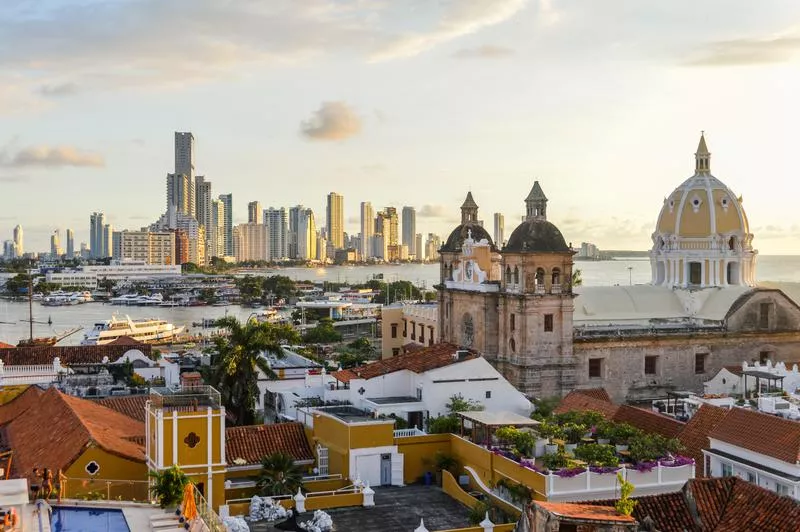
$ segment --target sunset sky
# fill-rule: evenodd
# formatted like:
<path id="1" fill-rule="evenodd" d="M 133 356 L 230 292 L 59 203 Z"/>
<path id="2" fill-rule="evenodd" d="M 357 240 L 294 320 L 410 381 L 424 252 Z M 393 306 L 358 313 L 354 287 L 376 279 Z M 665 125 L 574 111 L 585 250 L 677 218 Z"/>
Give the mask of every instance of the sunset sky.
<path id="1" fill-rule="evenodd" d="M 492 212 L 505 213 L 507 235 L 518 224 L 531 183 L 537 178 L 550 200 L 548 215 L 570 242 L 591 241 L 605 249 L 647 249 L 663 199 L 694 171 L 693 153 L 703 129 L 712 155 L 712 172 L 742 197 L 761 254 L 800 254 L 800 134 L 800 3 L 796 0 L 339 0 L 1 0 L 0 15 L 0 240 L 7 239 L 18 222 L 26 229 L 26 251 L 45 250 L 52 230 L 74 228 L 78 242 L 88 240 L 89 213 L 102 210 L 116 229 L 135 229 L 153 222 L 165 209 L 165 175 L 173 169 L 173 131 L 192 131 L 197 139 L 197 172 L 213 182 L 213 194 L 234 193 L 234 221 L 246 221 L 247 201 L 260 200 L 265 207 L 304 204 L 315 210 L 318 226 L 324 225 L 326 193 L 334 190 L 344 195 L 348 232 L 356 233 L 359 201 L 371 201 L 374 207 L 412 205 L 418 208 L 417 231 L 445 234 L 457 223 L 459 206 L 470 188 L 491 233 Z"/>

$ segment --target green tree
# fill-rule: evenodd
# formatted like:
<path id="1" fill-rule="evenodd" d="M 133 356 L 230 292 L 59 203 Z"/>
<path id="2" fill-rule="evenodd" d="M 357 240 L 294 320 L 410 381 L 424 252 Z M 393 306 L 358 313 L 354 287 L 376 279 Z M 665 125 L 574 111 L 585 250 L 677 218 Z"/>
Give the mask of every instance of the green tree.
<path id="1" fill-rule="evenodd" d="M 355 352 L 346 352 L 338 355 L 336 359 L 342 369 L 348 369 L 359 366 L 363 365 L 367 360 L 367 356 L 361 353 Z"/>
<path id="2" fill-rule="evenodd" d="M 257 384 L 259 369 L 270 378 L 277 378 L 261 353 L 269 352 L 279 357 L 284 357 L 281 345 L 299 343 L 299 335 L 291 326 L 262 323 L 252 320 L 243 323 L 234 317 L 230 316 L 217 320 L 216 325 L 229 333 L 228 337 L 216 337 L 213 356 L 214 368 L 212 383 L 220 392 L 224 404 L 240 425 L 252 424 L 260 394 Z"/>
<path id="3" fill-rule="evenodd" d="M 334 328 L 333 321 L 329 318 L 322 318 L 314 328 L 307 330 L 303 337 L 303 341 L 306 343 L 333 343 L 341 341 L 342 335 Z"/>
<path id="4" fill-rule="evenodd" d="M 480 411 L 484 409 L 484 407 L 480 402 L 469 399 L 464 399 L 463 395 L 459 393 L 450 397 L 446 407 L 451 416 L 459 412 L 472 411 Z"/>
<path id="5" fill-rule="evenodd" d="M 201 268 L 197 264 L 190 262 L 182 264 L 182 274 L 191 274 L 202 273 Z"/>
<path id="6" fill-rule="evenodd" d="M 296 294 L 296 286 L 294 281 L 290 277 L 279 275 L 274 275 L 264 279 L 262 284 L 264 292 L 273 295 L 275 299 L 285 299 L 287 300 Z"/>
<path id="7" fill-rule="evenodd" d="M 618 483 L 620 487 L 620 498 L 615 504 L 615 508 L 621 515 L 631 516 L 638 502 L 629 498 L 634 490 L 634 485 L 623 477 L 618 471 L 617 476 Z"/>
<path id="8" fill-rule="evenodd" d="M 211 304 L 215 303 L 218 299 L 216 291 L 214 288 L 202 288 L 199 292 L 197 299 L 206 303 Z"/>
<path id="9" fill-rule="evenodd" d="M 263 285 L 263 281 L 261 277 L 255 277 L 247 275 L 241 278 L 236 279 L 235 283 L 239 291 L 243 303 L 250 303 L 259 302 L 262 300 L 264 292 Z"/>
<path id="10" fill-rule="evenodd" d="M 302 486 L 303 472 L 299 466 L 294 463 L 293 457 L 285 453 L 277 452 L 263 458 L 262 465 L 257 482 L 257 487 L 261 495 L 266 496 L 275 496 L 293 494 Z"/>
<path id="11" fill-rule="evenodd" d="M 569 286 L 574 287 L 582 286 L 583 282 L 581 269 L 576 269 L 573 270 L 571 278 L 569 280 Z"/>
<path id="12" fill-rule="evenodd" d="M 535 410 L 531 415 L 532 419 L 543 420 L 549 418 L 553 413 L 554 410 L 561 401 L 561 398 L 557 396 L 552 397 L 538 398 L 533 400 Z"/>
<path id="13" fill-rule="evenodd" d="M 172 507 L 176 506 L 182 501 L 185 487 L 190 482 L 186 476 L 176 464 L 162 471 L 153 471 L 148 474 L 154 480 L 151 492 L 162 508 Z"/>

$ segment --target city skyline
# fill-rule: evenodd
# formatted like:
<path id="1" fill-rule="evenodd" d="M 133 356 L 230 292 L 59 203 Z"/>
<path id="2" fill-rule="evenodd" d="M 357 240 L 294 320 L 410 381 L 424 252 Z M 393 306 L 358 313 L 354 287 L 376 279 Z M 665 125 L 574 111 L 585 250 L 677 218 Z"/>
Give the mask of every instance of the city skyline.
<path id="1" fill-rule="evenodd" d="M 325 197 L 332 189 L 344 196 L 344 231 L 358 233 L 361 201 L 382 207 L 415 206 L 418 231 L 446 236 L 456 221 L 462 196 L 471 189 L 489 230 L 493 212 L 504 214 L 508 236 L 524 213 L 523 196 L 537 178 L 560 207 L 548 214 L 571 242 L 592 241 L 602 249 L 649 249 L 654 214 L 669 193 L 691 174 L 692 156 L 700 130 L 706 129 L 716 175 L 743 198 L 761 254 L 798 253 L 800 231 L 792 200 L 799 191 L 791 125 L 799 120 L 796 21 L 800 16 L 797 2 L 772 0 L 753 13 L 744 0 L 711 0 L 695 7 L 683 2 L 613 0 L 615 10 L 586 1 L 471 1 L 413 6 L 330 3 L 320 0 L 289 12 L 270 4 L 220 10 L 211 2 L 198 2 L 186 13 L 180 2 L 120 3 L 99 11 L 89 2 L 52 1 L 24 9 L 14 2 L 0 7 L 0 15 L 9 21 L 0 33 L 19 44 L 15 56 L 1 55 L 0 190 L 9 197 L 28 197 L 32 186 L 38 190 L 35 201 L 12 201 L 0 218 L 0 239 L 10 239 L 14 225 L 25 226 L 26 250 L 46 251 L 53 228 L 75 228 L 75 242 L 89 241 L 85 219 L 90 212 L 104 212 L 117 228 L 139 229 L 163 214 L 164 175 L 175 167 L 171 138 L 175 131 L 191 131 L 198 172 L 214 183 L 215 191 L 236 196 L 232 225 L 246 222 L 246 203 L 257 198 L 276 209 L 303 203 L 324 221 Z M 152 34 L 164 35 L 162 23 L 179 10 L 195 30 L 191 50 L 178 55 L 173 35 L 153 48 Z M 152 77 L 125 67 L 133 55 Z M 25 67 L 35 61 L 41 67 L 35 77 Z M 128 18 L 137 24 L 110 33 Z"/>

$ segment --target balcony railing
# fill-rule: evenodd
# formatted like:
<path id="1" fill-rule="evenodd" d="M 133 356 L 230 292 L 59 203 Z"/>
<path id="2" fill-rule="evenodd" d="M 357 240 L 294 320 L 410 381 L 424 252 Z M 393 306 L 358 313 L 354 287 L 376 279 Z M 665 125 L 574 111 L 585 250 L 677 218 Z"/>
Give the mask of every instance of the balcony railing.
<path id="1" fill-rule="evenodd" d="M 413 428 L 394 430 L 394 438 L 402 438 L 406 437 L 423 436 L 428 434 L 426 432 L 414 426 Z"/>
<path id="2" fill-rule="evenodd" d="M 560 284 L 553 284 L 551 287 L 551 293 L 554 294 L 561 294 L 562 292 L 562 285 Z"/>
<path id="3" fill-rule="evenodd" d="M 187 386 L 181 386 L 154 388 L 151 391 L 151 403 L 153 407 L 163 409 L 173 409 L 184 410 L 192 408 L 196 409 L 210 407 L 213 409 L 217 409 L 221 407 L 221 399 L 220 394 L 217 390 L 210 386 L 205 385 Z"/>
<path id="4" fill-rule="evenodd" d="M 209 532 L 227 532 L 227 528 L 222 520 L 207 502 L 197 487 L 193 490 L 194 494 L 195 502 L 199 516 L 208 528 Z"/>

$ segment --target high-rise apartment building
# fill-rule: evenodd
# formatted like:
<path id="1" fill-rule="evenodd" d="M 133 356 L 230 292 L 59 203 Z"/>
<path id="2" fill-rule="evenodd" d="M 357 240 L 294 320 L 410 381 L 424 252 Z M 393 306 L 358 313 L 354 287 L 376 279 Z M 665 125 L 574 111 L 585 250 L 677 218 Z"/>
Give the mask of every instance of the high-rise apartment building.
<path id="1" fill-rule="evenodd" d="M 268 260 L 268 239 L 267 226 L 264 224 L 249 223 L 236 225 L 233 231 L 234 253 L 237 262 L 250 261 L 264 261 Z"/>
<path id="2" fill-rule="evenodd" d="M 415 250 L 416 248 L 415 260 L 420 261 L 424 260 L 425 251 L 423 241 L 423 235 L 419 232 L 415 237 Z"/>
<path id="3" fill-rule="evenodd" d="M 183 174 L 189 177 L 190 180 L 193 180 L 195 176 L 195 160 L 194 156 L 195 148 L 195 140 L 192 132 L 175 132 L 175 174 Z"/>
<path id="4" fill-rule="evenodd" d="M 504 241 L 504 215 L 501 213 L 494 213 L 494 232 L 493 237 L 495 246 L 499 249 L 503 247 Z"/>
<path id="5" fill-rule="evenodd" d="M 402 244 L 408 246 L 408 253 L 411 255 L 416 255 L 416 212 L 414 207 L 404 206 L 402 210 Z"/>
<path id="6" fill-rule="evenodd" d="M 224 218 L 223 231 L 225 256 L 234 256 L 233 233 L 233 223 L 232 194 L 219 195 L 219 200 L 224 204 Z"/>
<path id="7" fill-rule="evenodd" d="M 324 234 L 320 233 L 317 237 L 317 260 L 322 262 L 326 262 L 328 258 L 328 242 L 327 238 Z"/>
<path id="8" fill-rule="evenodd" d="M 206 180 L 204 176 L 196 176 L 195 181 L 195 215 L 199 223 L 204 226 L 208 230 L 211 224 L 211 182 Z"/>
<path id="9" fill-rule="evenodd" d="M 175 206 L 171 206 L 166 213 L 161 216 L 160 219 L 149 227 L 150 231 L 160 231 L 179 230 L 185 233 L 188 244 L 188 250 L 186 254 L 186 260 L 183 260 L 179 263 L 191 262 L 203 266 L 206 262 L 205 228 L 199 224 L 194 217 L 178 211 Z M 176 256 L 180 256 L 182 260 L 183 256 L 181 245 L 176 236 Z"/>
<path id="10" fill-rule="evenodd" d="M 110 224 L 104 224 L 102 230 L 102 239 L 101 246 L 102 252 L 101 257 L 104 258 L 111 257 L 113 252 L 113 226 Z"/>
<path id="11" fill-rule="evenodd" d="M 288 223 L 287 212 L 285 208 L 278 209 L 270 207 L 264 211 L 264 224 L 267 228 L 269 245 L 268 250 L 268 260 L 273 261 L 285 260 L 288 256 Z"/>
<path id="12" fill-rule="evenodd" d="M 60 244 L 60 232 L 57 228 L 51 236 L 50 241 L 50 252 L 51 258 L 55 258 L 59 257 L 63 254 L 63 250 Z"/>
<path id="13" fill-rule="evenodd" d="M 13 231 L 13 236 L 14 248 L 15 257 L 22 257 L 24 254 L 24 240 L 23 229 L 21 225 L 16 225 Z"/>
<path id="14" fill-rule="evenodd" d="M 66 229 L 66 255 L 68 259 L 72 259 L 75 255 L 74 238 L 74 231 L 71 229 Z"/>
<path id="15" fill-rule="evenodd" d="M 431 261 L 435 261 L 439 259 L 439 255 L 438 251 L 441 247 L 441 240 L 439 236 L 432 233 L 428 233 L 428 237 L 426 243 L 426 260 Z"/>
<path id="16" fill-rule="evenodd" d="M 103 213 L 94 212 L 90 216 L 90 252 L 92 258 L 104 258 L 103 251 L 103 228 L 105 224 L 105 218 Z"/>
<path id="17" fill-rule="evenodd" d="M 299 255 L 300 240 L 299 227 L 300 221 L 306 210 L 302 204 L 289 208 L 288 215 L 288 242 L 287 246 L 288 250 L 288 257 L 291 259 L 296 259 L 300 258 Z"/>
<path id="18" fill-rule="evenodd" d="M 344 245 L 344 203 L 343 196 L 332 191 L 327 197 L 326 222 L 327 236 L 329 243 L 333 249 L 342 249 Z"/>
<path id="19" fill-rule="evenodd" d="M 225 250 L 225 235 L 224 231 L 225 215 L 225 207 L 221 200 L 216 199 L 211 201 L 211 234 L 206 235 L 209 241 L 209 258 L 214 257 L 222 257 L 226 255 Z"/>
<path id="20" fill-rule="evenodd" d="M 361 260 L 365 261 L 368 260 L 374 256 L 372 252 L 372 239 L 374 232 L 374 210 L 370 202 L 361 202 L 360 207 L 360 248 Z"/>
<path id="21" fill-rule="evenodd" d="M 311 209 L 305 209 L 299 212 L 297 230 L 297 253 L 296 258 L 303 260 L 313 260 L 317 259 L 317 236 L 314 213 Z"/>
<path id="22" fill-rule="evenodd" d="M 383 211 L 379 212 L 375 220 L 375 235 L 381 235 L 383 239 L 382 244 L 384 251 L 380 258 L 386 261 L 395 261 L 400 259 L 399 222 L 396 208 L 392 207 L 386 207 Z M 376 257 L 378 256 L 376 251 Z"/>
<path id="23" fill-rule="evenodd" d="M 248 223 L 264 224 L 263 215 L 263 210 L 260 201 L 252 201 L 248 203 Z"/>
<path id="24" fill-rule="evenodd" d="M 3 258 L 6 260 L 10 260 L 16 258 L 15 249 L 15 244 L 13 240 L 5 240 L 3 243 Z"/>
<path id="25" fill-rule="evenodd" d="M 129 231 L 114 232 L 113 243 L 114 247 L 112 256 L 116 260 L 129 260 L 142 261 L 147 264 L 164 265 L 174 265 L 176 260 L 175 239 L 175 232 L 169 231 Z"/>
<path id="26" fill-rule="evenodd" d="M 167 174 L 166 180 L 167 194 L 167 209 L 171 205 L 175 206 L 178 212 L 195 217 L 196 209 L 195 190 L 194 183 L 190 176 L 186 174 L 175 174 Z"/>

